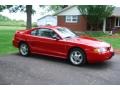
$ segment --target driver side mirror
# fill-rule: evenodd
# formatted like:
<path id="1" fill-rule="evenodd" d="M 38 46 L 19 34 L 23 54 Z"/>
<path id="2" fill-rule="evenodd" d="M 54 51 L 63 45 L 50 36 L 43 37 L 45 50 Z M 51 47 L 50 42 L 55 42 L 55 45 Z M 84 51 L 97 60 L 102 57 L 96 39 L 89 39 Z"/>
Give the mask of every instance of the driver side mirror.
<path id="1" fill-rule="evenodd" d="M 57 35 L 53 35 L 53 37 L 51 38 L 58 40 L 60 40 L 60 37 Z"/>

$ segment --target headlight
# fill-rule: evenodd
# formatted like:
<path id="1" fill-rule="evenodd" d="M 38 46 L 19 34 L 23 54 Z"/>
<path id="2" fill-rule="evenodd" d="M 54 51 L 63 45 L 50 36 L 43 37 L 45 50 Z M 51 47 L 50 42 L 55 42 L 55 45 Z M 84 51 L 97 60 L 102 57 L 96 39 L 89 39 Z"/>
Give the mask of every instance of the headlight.
<path id="1" fill-rule="evenodd" d="M 107 51 L 107 49 L 105 48 L 99 48 L 95 49 L 95 52 L 98 53 L 102 53 Z"/>
<path id="2" fill-rule="evenodd" d="M 100 48 L 100 52 L 106 52 L 108 50 L 105 48 Z"/>

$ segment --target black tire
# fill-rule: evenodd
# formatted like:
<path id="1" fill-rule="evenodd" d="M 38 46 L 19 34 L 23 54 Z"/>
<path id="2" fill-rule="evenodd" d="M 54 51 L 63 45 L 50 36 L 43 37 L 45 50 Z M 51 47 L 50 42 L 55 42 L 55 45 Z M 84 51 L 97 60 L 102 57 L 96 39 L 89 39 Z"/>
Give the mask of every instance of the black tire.
<path id="1" fill-rule="evenodd" d="M 19 51 L 20 55 L 25 56 L 29 56 L 30 52 L 29 47 L 26 43 L 20 43 L 19 47 Z M 23 50 L 23 46 L 24 46 L 26 50 Z"/>
<path id="2" fill-rule="evenodd" d="M 70 50 L 70 52 L 68 56 L 69 61 L 72 65 L 79 66 L 79 65 L 82 65 L 86 63 L 86 55 L 83 50 L 81 50 L 80 48 L 74 48 Z M 77 55 L 75 53 L 77 53 Z M 74 54 L 75 54 L 75 55 Z"/>

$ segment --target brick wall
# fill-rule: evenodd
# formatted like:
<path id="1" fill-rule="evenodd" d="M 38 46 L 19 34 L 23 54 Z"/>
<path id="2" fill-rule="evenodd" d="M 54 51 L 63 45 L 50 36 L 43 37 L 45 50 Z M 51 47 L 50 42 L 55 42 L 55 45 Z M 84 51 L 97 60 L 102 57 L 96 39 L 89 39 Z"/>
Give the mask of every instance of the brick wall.
<path id="1" fill-rule="evenodd" d="M 76 23 L 69 23 L 65 22 L 65 16 L 57 16 L 57 25 L 60 26 L 66 27 L 76 31 L 85 31 L 87 28 L 87 23 L 83 16 L 79 16 L 79 21 Z"/>

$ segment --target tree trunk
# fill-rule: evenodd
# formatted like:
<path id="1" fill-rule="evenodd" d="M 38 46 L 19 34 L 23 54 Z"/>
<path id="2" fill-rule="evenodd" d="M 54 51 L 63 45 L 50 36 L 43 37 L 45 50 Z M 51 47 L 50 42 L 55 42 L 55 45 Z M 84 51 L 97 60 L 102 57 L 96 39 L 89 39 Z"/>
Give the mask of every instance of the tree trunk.
<path id="1" fill-rule="evenodd" d="M 27 19 L 27 24 L 26 22 L 27 26 L 26 24 L 26 29 L 31 29 L 32 27 L 32 17 L 31 19 L 32 11 L 32 5 L 26 5 L 26 9 Z"/>
<path id="2" fill-rule="evenodd" d="M 106 17 L 103 21 L 103 31 L 105 34 L 106 30 Z"/>

